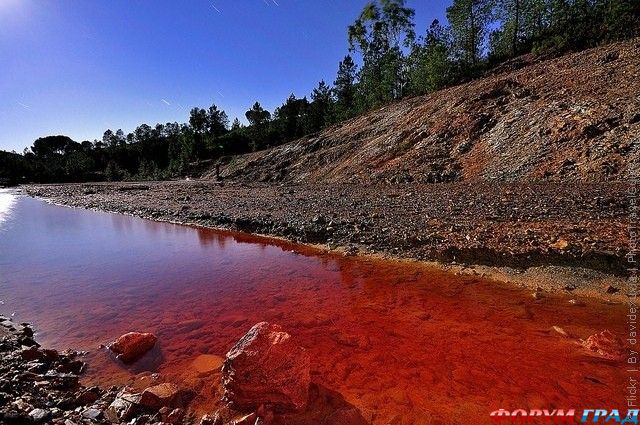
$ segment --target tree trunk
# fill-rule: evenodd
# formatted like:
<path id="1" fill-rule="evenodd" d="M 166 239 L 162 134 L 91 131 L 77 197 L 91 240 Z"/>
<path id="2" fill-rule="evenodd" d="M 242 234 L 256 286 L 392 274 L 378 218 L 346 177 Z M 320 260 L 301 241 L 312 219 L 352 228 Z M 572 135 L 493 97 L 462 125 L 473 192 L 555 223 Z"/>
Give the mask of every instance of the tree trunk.
<path id="1" fill-rule="evenodd" d="M 512 44 L 512 56 L 516 57 L 518 46 L 518 38 L 520 15 L 520 0 L 515 0 L 514 21 L 514 26 Z"/>

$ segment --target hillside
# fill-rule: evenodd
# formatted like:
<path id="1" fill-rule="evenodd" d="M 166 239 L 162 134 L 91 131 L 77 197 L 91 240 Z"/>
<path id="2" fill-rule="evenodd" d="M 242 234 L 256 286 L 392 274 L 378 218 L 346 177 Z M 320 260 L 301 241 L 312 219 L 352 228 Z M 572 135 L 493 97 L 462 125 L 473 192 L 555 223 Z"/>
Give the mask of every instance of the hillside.
<path id="1" fill-rule="evenodd" d="M 555 181 L 622 181 L 626 167 L 632 162 L 638 165 L 638 154 L 631 151 L 633 142 L 640 139 L 640 38 L 544 61 L 523 57 L 508 63 L 484 78 L 424 96 L 402 100 L 318 133 L 268 150 L 227 158 L 222 163 L 221 174 L 224 178 L 244 181 L 327 182 L 357 182 L 362 183 L 414 181 L 424 183 L 483 180 L 514 181 L 546 180 Z"/>

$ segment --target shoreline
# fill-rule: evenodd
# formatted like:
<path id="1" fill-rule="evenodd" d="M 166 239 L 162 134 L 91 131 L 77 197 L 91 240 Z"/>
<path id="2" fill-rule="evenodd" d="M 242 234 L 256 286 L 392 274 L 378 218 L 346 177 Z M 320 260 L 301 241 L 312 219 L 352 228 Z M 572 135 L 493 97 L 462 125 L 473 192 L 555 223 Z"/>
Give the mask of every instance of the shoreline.
<path id="1" fill-rule="evenodd" d="M 204 186 L 209 185 L 204 191 L 231 191 L 244 195 L 246 200 L 255 191 L 274 190 L 269 186 L 225 186 L 215 183 L 200 181 L 175 182 L 103 183 L 52 185 L 32 185 L 20 187 L 26 195 L 58 205 L 126 215 L 154 221 L 247 235 L 273 243 L 280 243 L 306 247 L 320 254 L 343 255 L 354 255 L 375 260 L 410 262 L 460 275 L 473 275 L 529 290 L 535 298 L 542 297 L 546 293 L 566 296 L 576 303 L 575 298 L 588 298 L 614 304 L 625 303 L 627 298 L 622 289 L 626 286 L 624 276 L 618 272 L 611 272 L 611 261 L 604 263 L 604 270 L 592 267 L 597 262 L 583 266 L 575 258 L 558 261 L 559 252 L 553 251 L 547 257 L 540 252 L 534 262 L 521 261 L 522 267 L 514 267 L 518 262 L 517 256 L 503 264 L 499 261 L 493 264 L 485 258 L 475 262 L 467 258 L 430 258 L 424 255 L 412 255 L 412 251 L 394 245 L 381 250 L 367 244 L 343 243 L 320 237 L 317 232 L 310 237 L 295 235 L 284 235 L 279 232 L 264 232 L 269 228 L 257 217 L 243 217 L 231 207 L 229 213 L 222 210 L 215 215 L 206 211 L 195 215 L 180 214 L 191 209 L 182 207 L 176 211 L 163 210 L 158 200 L 141 197 L 139 193 L 163 194 L 163 201 L 176 199 L 190 201 L 189 191 L 195 193 Z M 177 188 L 187 192 L 183 197 L 175 193 L 168 197 L 164 191 L 168 188 Z M 313 215 L 310 220 L 303 221 L 303 225 L 317 225 L 318 215 Z M 319 224 L 339 227 L 333 222 Z M 195 209 L 201 207 L 195 202 L 191 202 Z M 278 190 L 289 190 L 279 185 Z M 618 185 L 618 190 L 624 190 L 622 185 Z M 482 252 L 482 247 L 473 249 Z M 271 209 L 278 205 L 274 201 Z M 293 186 L 294 191 L 301 186 Z M 290 211 L 283 211 L 286 216 Z"/>

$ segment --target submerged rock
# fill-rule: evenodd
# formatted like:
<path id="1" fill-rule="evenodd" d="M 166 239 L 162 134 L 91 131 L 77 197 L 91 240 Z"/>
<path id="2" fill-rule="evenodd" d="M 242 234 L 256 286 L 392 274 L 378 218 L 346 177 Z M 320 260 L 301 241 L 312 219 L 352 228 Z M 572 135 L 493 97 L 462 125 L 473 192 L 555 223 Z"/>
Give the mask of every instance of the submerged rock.
<path id="1" fill-rule="evenodd" d="M 290 334 L 284 332 L 280 326 L 262 322 L 253 326 L 236 344 L 227 354 L 222 370 L 223 374 L 222 382 L 225 390 L 225 398 L 236 410 L 246 410 L 255 409 L 262 405 L 268 405 L 277 411 L 294 411 L 303 409 L 306 405 L 309 396 L 310 374 L 310 358 L 305 349 L 294 342 Z"/>
<path id="2" fill-rule="evenodd" d="M 622 340 L 608 330 L 605 330 L 601 332 L 590 336 L 581 343 L 588 350 L 594 354 L 605 359 L 618 361 L 623 359 L 625 355 L 624 350 L 624 345 Z"/>
<path id="3" fill-rule="evenodd" d="M 199 375 L 205 375 L 216 372 L 219 372 L 223 363 L 224 359 L 222 357 L 210 354 L 202 354 L 195 358 L 191 365 L 192 369 Z"/>
<path id="4" fill-rule="evenodd" d="M 111 351 L 116 354 L 118 359 L 127 364 L 133 363 L 154 347 L 157 341 L 157 337 L 150 333 L 130 332 L 121 336 L 108 346 Z"/>

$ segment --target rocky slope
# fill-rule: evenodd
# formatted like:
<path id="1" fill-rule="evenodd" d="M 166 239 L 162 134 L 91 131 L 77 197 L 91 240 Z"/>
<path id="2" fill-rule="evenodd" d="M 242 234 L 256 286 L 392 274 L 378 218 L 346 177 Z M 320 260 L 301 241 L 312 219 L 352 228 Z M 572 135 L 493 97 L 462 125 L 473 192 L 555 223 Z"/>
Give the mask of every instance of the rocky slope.
<path id="1" fill-rule="evenodd" d="M 319 133 L 272 149 L 226 159 L 221 166 L 222 177 L 248 181 L 324 182 L 433 182 L 471 180 L 527 181 L 532 179 L 559 181 L 610 181 L 623 179 L 626 167 L 640 164 L 638 152 L 632 146 L 640 137 L 640 38 L 545 61 L 526 56 L 507 64 L 487 77 L 425 96 L 402 100 Z"/>

